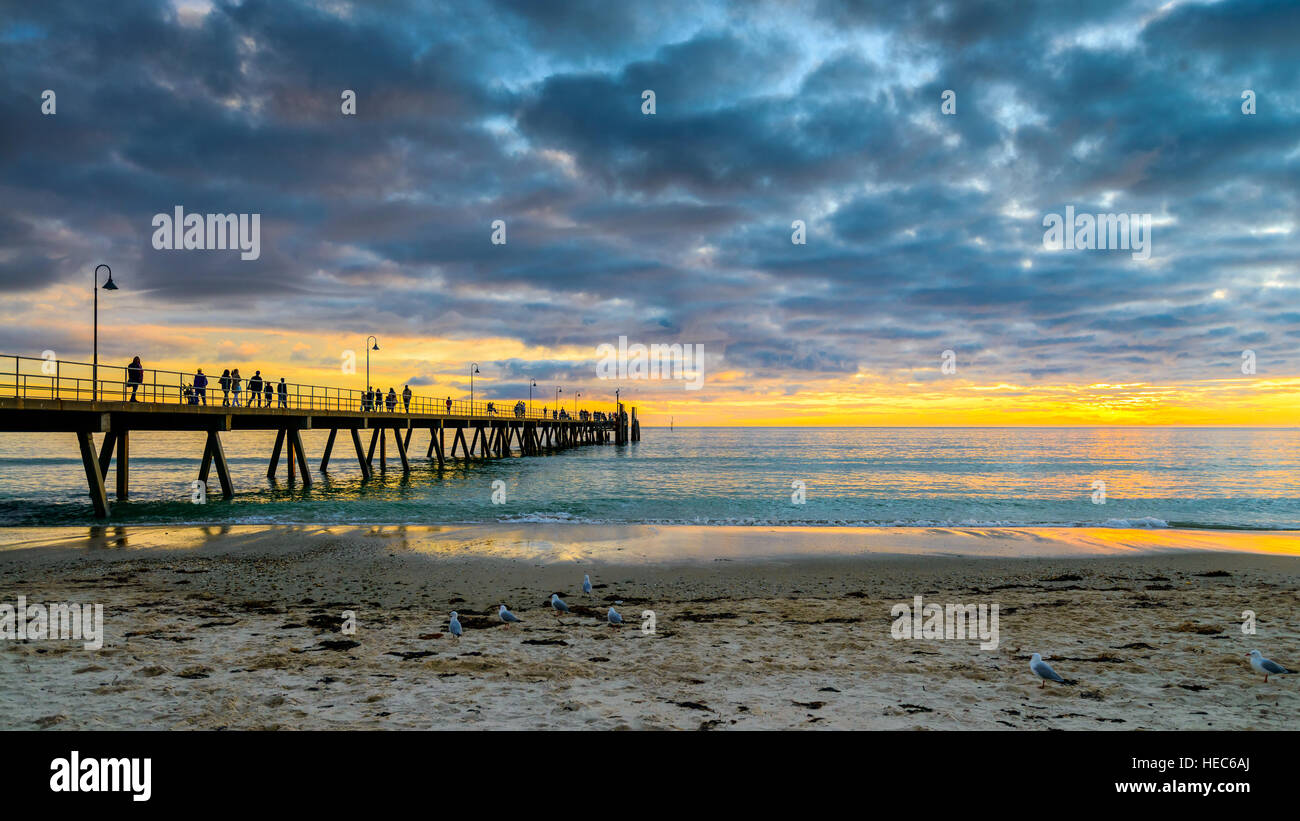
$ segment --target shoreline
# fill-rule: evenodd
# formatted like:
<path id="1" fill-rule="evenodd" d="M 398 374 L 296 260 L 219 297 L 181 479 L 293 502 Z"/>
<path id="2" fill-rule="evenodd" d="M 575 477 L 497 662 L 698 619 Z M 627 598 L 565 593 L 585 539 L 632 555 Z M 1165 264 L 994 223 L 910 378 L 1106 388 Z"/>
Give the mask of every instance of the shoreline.
<path id="1" fill-rule="evenodd" d="M 371 539 L 395 540 L 404 549 L 445 558 L 527 560 L 546 563 L 583 562 L 602 564 L 668 564 L 725 561 L 739 562 L 853 556 L 876 559 L 899 556 L 973 558 L 1075 558 L 1205 551 L 1300 557 L 1300 531 L 1085 527 L 833 527 L 813 526 L 607 525 L 564 523 L 497 523 L 460 525 L 167 525 L 73 526 L 0 528 L 0 560 L 13 560 L 19 556 L 66 555 L 67 551 L 129 550 L 133 554 L 278 552 L 284 543 L 348 541 Z"/>

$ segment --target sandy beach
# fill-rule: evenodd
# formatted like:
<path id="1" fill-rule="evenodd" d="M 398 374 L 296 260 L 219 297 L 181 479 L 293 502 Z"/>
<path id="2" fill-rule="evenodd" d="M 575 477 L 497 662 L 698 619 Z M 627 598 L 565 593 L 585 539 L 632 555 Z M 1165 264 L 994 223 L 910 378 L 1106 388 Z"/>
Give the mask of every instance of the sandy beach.
<path id="1" fill-rule="evenodd" d="M 455 527 L 168 527 L 8 529 L 0 533 L 0 601 L 102 603 L 105 646 L 92 652 L 74 640 L 0 641 L 0 727 L 7 729 L 489 729 L 1300 729 L 1300 675 L 1261 679 L 1244 658 L 1255 647 L 1284 665 L 1300 666 L 1297 581 L 1300 535 L 1292 533 L 1074 528 L 1001 529 L 498 526 Z M 978 639 L 895 639 L 891 607 L 924 602 L 998 605 L 998 647 L 982 650 Z M 1040 652 L 1072 684 L 1041 687 L 1027 667 L 1032 652 Z M 494 616 L 502 602 L 526 621 L 508 630 Z M 458 643 L 445 630 L 450 610 L 458 610 L 466 632 Z M 556 591 L 574 612 L 558 620 L 545 603 Z M 611 629 L 603 616 L 612 601 L 629 624 Z M 1241 631 L 1246 610 L 1256 613 L 1254 636 Z M 344 611 L 356 613 L 356 632 L 342 632 Z M 585 572 L 596 586 L 589 598 L 579 588 Z M 654 613 L 654 632 L 641 629 L 646 611 Z"/>

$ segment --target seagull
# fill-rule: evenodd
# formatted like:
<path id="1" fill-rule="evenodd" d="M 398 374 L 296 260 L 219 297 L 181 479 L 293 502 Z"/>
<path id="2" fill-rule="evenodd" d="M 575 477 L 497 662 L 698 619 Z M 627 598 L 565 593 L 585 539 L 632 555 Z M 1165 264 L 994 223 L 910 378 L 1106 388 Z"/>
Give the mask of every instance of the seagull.
<path id="1" fill-rule="evenodd" d="M 1269 675 L 1277 675 L 1290 674 L 1296 672 L 1288 669 L 1269 659 L 1263 657 L 1259 650 L 1253 650 L 1249 655 L 1250 661 L 1250 665 L 1257 671 L 1265 675 L 1265 683 L 1267 683 Z"/>
<path id="2" fill-rule="evenodd" d="M 510 623 L 520 623 L 523 621 L 510 611 L 507 608 L 503 603 L 499 610 L 499 619 L 509 627 Z"/>
<path id="3" fill-rule="evenodd" d="M 459 640 L 462 634 L 463 630 L 462 626 L 458 619 L 458 611 L 452 611 L 450 615 L 449 632 Z"/>
<path id="4" fill-rule="evenodd" d="M 590 580 L 589 575 L 584 575 L 582 587 L 583 592 L 587 595 L 591 595 L 592 591 L 592 586 Z"/>
<path id="5" fill-rule="evenodd" d="M 1056 673 L 1050 665 L 1043 661 L 1039 653 L 1034 653 L 1031 658 L 1030 664 L 1030 668 L 1033 673 L 1042 680 L 1040 687 L 1045 687 L 1047 679 L 1062 683 L 1066 683 L 1064 679 Z"/>
<path id="6" fill-rule="evenodd" d="M 554 610 L 558 619 L 560 612 L 569 613 L 569 607 L 563 600 L 559 598 L 558 594 L 553 593 L 550 601 L 551 605 Z"/>
<path id="7" fill-rule="evenodd" d="M 611 606 L 608 611 L 607 616 L 607 622 L 612 626 L 618 626 L 623 624 L 623 617 Z"/>

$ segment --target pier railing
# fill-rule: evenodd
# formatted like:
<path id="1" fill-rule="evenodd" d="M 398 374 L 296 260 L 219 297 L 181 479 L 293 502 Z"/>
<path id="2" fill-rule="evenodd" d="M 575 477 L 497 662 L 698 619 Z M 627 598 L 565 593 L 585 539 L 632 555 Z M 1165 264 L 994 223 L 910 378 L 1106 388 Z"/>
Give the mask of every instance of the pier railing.
<path id="1" fill-rule="evenodd" d="M 293 411 L 341 411 L 378 414 L 391 412 L 454 417 L 483 417 L 503 419 L 553 419 L 556 409 L 533 402 L 531 410 L 523 400 L 468 400 L 412 395 L 408 404 L 399 393 L 391 406 L 386 391 L 373 404 L 363 390 L 271 380 L 269 395 L 264 380 L 255 394 L 249 387 L 255 377 L 244 375 L 223 385 L 221 374 L 207 374 L 206 388 L 195 388 L 196 373 L 144 368 L 132 374 L 127 366 L 89 363 L 0 354 L 0 396 L 91 402 L 138 402 L 171 405 L 194 405 L 223 406 L 239 412 Z M 563 419 L 576 420 L 578 416 L 567 411 Z M 523 402 L 523 408 L 518 410 L 517 401 Z"/>

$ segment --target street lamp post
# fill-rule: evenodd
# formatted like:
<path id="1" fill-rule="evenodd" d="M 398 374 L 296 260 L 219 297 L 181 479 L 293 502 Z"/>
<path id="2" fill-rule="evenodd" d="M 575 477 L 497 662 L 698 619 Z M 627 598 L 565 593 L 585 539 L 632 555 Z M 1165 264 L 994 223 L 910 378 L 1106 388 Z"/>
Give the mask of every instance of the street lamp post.
<path id="1" fill-rule="evenodd" d="M 370 354 L 371 350 L 378 351 L 377 338 L 372 335 L 367 337 L 366 356 L 366 371 L 367 395 L 369 396 L 371 390 L 370 373 Z M 370 346 L 373 342 L 373 348 Z"/>
<path id="2" fill-rule="evenodd" d="M 575 392 L 574 398 L 575 400 L 575 419 L 578 415 L 578 399 L 582 394 L 579 392 Z"/>
<path id="3" fill-rule="evenodd" d="M 559 403 L 559 395 L 562 391 L 562 387 L 556 386 L 556 409 L 555 414 L 558 419 Z"/>
<path id="4" fill-rule="evenodd" d="M 92 401 L 98 401 L 101 395 L 97 375 L 98 353 L 97 347 L 98 332 L 98 291 L 100 287 L 98 283 L 98 271 L 101 267 L 108 271 L 108 277 L 102 288 L 110 291 L 118 289 L 111 276 L 111 268 L 105 264 L 100 264 L 95 269 L 92 280 L 93 306 L 93 354 L 92 377 Z"/>
<path id="5" fill-rule="evenodd" d="M 474 412 L 474 395 L 473 378 L 475 374 L 480 373 L 477 363 L 471 363 L 469 377 L 470 375 L 470 394 L 471 392 L 470 400 L 471 402 L 470 411 L 471 416 Z"/>
<path id="6" fill-rule="evenodd" d="M 533 394 L 533 388 L 537 385 L 535 379 L 530 379 L 530 389 L 528 409 L 529 414 L 531 417 L 531 405 Z"/>

